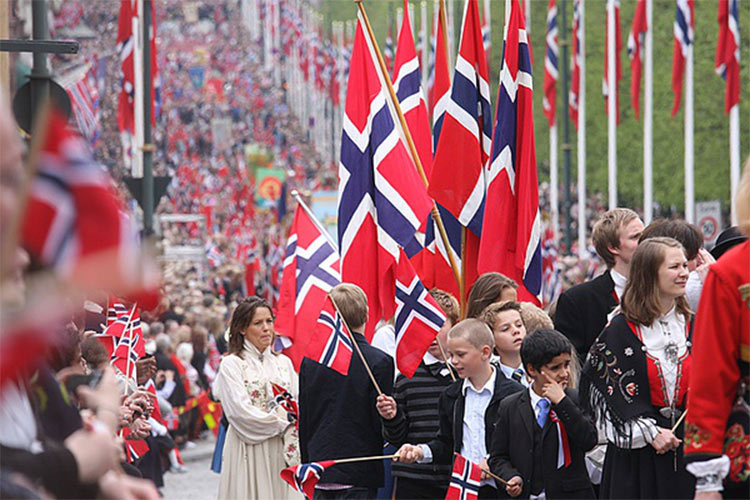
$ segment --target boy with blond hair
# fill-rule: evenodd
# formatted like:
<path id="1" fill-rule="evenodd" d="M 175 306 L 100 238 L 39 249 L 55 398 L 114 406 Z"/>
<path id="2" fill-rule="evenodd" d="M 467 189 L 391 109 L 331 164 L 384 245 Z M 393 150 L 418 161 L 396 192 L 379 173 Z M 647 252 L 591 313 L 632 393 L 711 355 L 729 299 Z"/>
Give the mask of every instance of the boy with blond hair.
<path id="1" fill-rule="evenodd" d="M 447 387 L 440 397 L 438 408 L 440 424 L 437 436 L 425 444 L 404 444 L 399 450 L 396 460 L 408 463 L 452 464 L 454 453 L 458 453 L 488 471 L 487 460 L 500 402 L 507 396 L 523 390 L 523 386 L 508 378 L 490 363 L 494 341 L 491 331 L 483 321 L 476 319 L 468 319 L 458 323 L 448 333 L 448 349 L 451 361 L 461 379 Z M 496 482 L 483 472 L 479 494 L 480 499 L 496 498 L 498 494 Z"/>
<path id="2" fill-rule="evenodd" d="M 481 317 L 492 331 L 494 339 L 494 349 L 497 356 L 493 358 L 493 362 L 498 366 L 505 376 L 514 380 L 527 387 L 529 383 L 520 356 L 520 346 L 526 335 L 526 330 L 521 313 L 521 305 L 513 300 L 492 304 L 484 310 Z"/>

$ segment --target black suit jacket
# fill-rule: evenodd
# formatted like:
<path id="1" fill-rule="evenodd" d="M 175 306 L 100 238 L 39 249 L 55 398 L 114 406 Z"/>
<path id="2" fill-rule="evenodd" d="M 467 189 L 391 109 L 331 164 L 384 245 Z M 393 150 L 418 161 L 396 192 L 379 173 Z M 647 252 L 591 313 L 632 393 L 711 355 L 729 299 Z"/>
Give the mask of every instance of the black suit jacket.
<path id="1" fill-rule="evenodd" d="M 559 297 L 554 318 L 555 328 L 566 336 L 572 343 L 576 349 L 580 360 L 583 361 L 594 341 L 606 325 L 607 321 L 607 316 L 618 304 L 614 290 L 614 283 L 609 272 L 605 271 L 601 275 L 590 281 L 579 284 L 567 290 Z"/>
<path id="2" fill-rule="evenodd" d="M 581 412 L 575 401 L 577 396 L 574 390 L 566 390 L 566 396 L 556 405 L 551 406 L 559 418 L 566 431 L 571 455 L 571 462 L 567 467 L 557 468 L 558 452 L 558 438 L 556 426 L 549 417 L 542 432 L 542 461 L 544 488 L 547 498 L 595 498 L 584 460 L 585 453 L 597 444 L 597 432 L 593 423 Z M 507 398 L 500 404 L 497 423 L 491 447 L 489 463 L 491 471 L 506 480 L 519 475 L 523 480 L 523 489 L 519 498 L 529 498 L 532 473 L 535 462 L 533 432 L 537 425 L 528 389 Z"/>
<path id="3" fill-rule="evenodd" d="M 343 375 L 308 358 L 304 358 L 301 364 L 299 376 L 299 431 L 301 458 L 303 463 L 333 459 L 377 455 L 383 454 L 382 420 L 376 409 L 377 392 L 373 385 L 359 356 L 355 350 L 350 361 L 348 376 Z M 320 483 L 336 483 L 368 488 L 378 488 L 384 484 L 384 471 L 383 460 L 337 465 L 326 470 L 321 476 Z M 378 349 L 370 346 L 362 334 L 352 333 L 382 391 L 386 394 L 392 394 L 394 376 L 393 358 Z"/>
<path id="4" fill-rule="evenodd" d="M 433 455 L 433 463 L 444 464 L 452 464 L 454 452 L 459 453 L 463 442 L 463 427 L 465 403 L 465 397 L 461 388 L 465 380 L 461 379 L 450 385 L 444 391 L 439 400 L 438 406 L 440 425 L 437 437 L 428 443 Z M 485 412 L 485 441 L 487 450 L 490 450 L 498 409 L 504 398 L 523 390 L 523 386 L 517 382 L 506 377 L 500 369 L 495 368 L 496 377 L 493 395 Z"/>

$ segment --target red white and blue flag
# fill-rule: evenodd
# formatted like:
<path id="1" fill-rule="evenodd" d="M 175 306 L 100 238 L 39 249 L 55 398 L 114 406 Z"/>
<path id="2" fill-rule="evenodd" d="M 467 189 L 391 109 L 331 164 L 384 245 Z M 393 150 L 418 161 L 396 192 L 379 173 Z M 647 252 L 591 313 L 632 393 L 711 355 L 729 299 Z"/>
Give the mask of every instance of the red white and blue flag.
<path id="1" fill-rule="evenodd" d="M 110 363 L 128 378 L 135 378 L 135 366 L 139 358 L 145 355 L 145 342 L 143 338 L 139 312 L 136 305 L 134 304 L 128 316 L 130 320 L 127 327 L 120 337 L 111 356 Z"/>
<path id="2" fill-rule="evenodd" d="M 106 327 L 123 317 L 127 318 L 130 310 L 123 302 L 123 301 L 114 296 L 110 295 L 108 298 L 108 304 L 106 320 Z"/>
<path id="3" fill-rule="evenodd" d="M 335 460 L 327 460 L 329 461 L 313 462 L 289 467 L 281 471 L 281 478 L 296 490 L 304 494 L 308 500 L 313 500 L 315 487 L 325 469 L 335 464 Z"/>
<path id="4" fill-rule="evenodd" d="M 405 253 L 402 251 L 396 268 L 395 295 L 396 310 L 394 318 L 394 325 L 396 340 L 396 354 L 395 358 L 397 369 L 407 377 L 411 378 L 419 365 L 427 349 L 436 337 L 446 318 L 442 310 L 420 280 Z"/>
<path id="5" fill-rule="evenodd" d="M 640 87 L 643 57 L 643 47 L 648 26 L 646 12 L 646 0 L 638 0 L 636 7 L 631 31 L 628 38 L 627 45 L 628 54 L 631 61 L 631 102 L 634 109 L 635 116 L 638 121 L 640 115 Z"/>
<path id="6" fill-rule="evenodd" d="M 718 15 L 719 31 L 715 62 L 715 71 L 726 81 L 725 100 L 725 113 L 729 113 L 732 107 L 739 103 L 740 95 L 740 42 L 739 19 L 739 0 L 719 0 L 718 7 Z"/>
<path id="7" fill-rule="evenodd" d="M 309 340 L 305 348 L 304 356 L 309 358 L 342 374 L 347 376 L 353 350 L 352 336 L 346 324 L 339 314 L 330 296 L 327 295 L 312 336 Z"/>
<path id="8" fill-rule="evenodd" d="M 545 54 L 544 91 L 542 105 L 544 113 L 547 118 L 550 127 L 554 126 L 556 117 L 556 88 L 558 77 L 558 36 L 556 0 L 549 0 L 547 16 L 546 50 Z"/>
<path id="9" fill-rule="evenodd" d="M 573 17 L 571 41 L 571 85 L 569 93 L 569 115 L 577 131 L 578 129 L 578 114 L 580 98 L 581 64 L 581 47 L 579 31 L 581 24 L 581 4 L 582 0 L 574 0 L 573 11 Z"/>
<path id="10" fill-rule="evenodd" d="M 620 0 L 607 0 L 607 17 L 609 14 L 609 2 L 614 2 L 615 32 L 615 58 L 616 76 L 614 85 L 616 102 L 615 107 L 617 111 L 617 117 L 616 121 L 618 125 L 620 121 L 619 104 L 619 83 L 622 75 L 620 55 L 622 48 L 622 44 L 620 24 Z M 605 98 L 605 111 L 608 115 L 608 105 L 606 105 L 609 93 L 608 76 L 609 72 L 608 68 L 609 48 L 609 44 L 608 40 L 609 34 L 609 30 L 605 28 L 605 46 L 604 69 L 604 74 L 602 91 Z"/>
<path id="11" fill-rule="evenodd" d="M 470 461 L 456 452 L 454 460 L 450 483 L 445 499 L 448 500 L 476 500 L 478 497 L 482 472 L 480 466 Z"/>
<path id="12" fill-rule="evenodd" d="M 527 35 L 520 6 L 517 0 L 513 0 L 506 25 L 497 106 L 496 122 L 492 147 L 492 157 L 487 176 L 489 185 L 482 237 L 480 241 L 478 268 L 480 273 L 495 271 L 502 273 L 519 283 L 519 299 L 537 302 L 541 291 L 542 271 L 541 244 L 542 229 L 539 208 L 539 192 L 534 140 L 532 72 L 527 43 Z"/>
<path id="13" fill-rule="evenodd" d="M 298 425 L 299 414 L 299 410 L 297 401 L 293 395 L 286 389 L 282 386 L 273 382 L 271 382 L 272 389 L 275 403 L 283 408 L 294 421 Z"/>
<path id="14" fill-rule="evenodd" d="M 292 345 L 284 351 L 298 369 L 304 354 L 304 348 L 314 330 L 327 295 L 332 288 L 341 282 L 339 254 L 302 206 L 298 205 L 287 242 L 284 261 L 275 329 L 278 334 L 289 339 Z"/>
<path id="15" fill-rule="evenodd" d="M 93 145 L 99 137 L 99 120 L 100 114 L 99 95 L 95 71 L 96 66 L 90 62 L 74 72 L 70 81 L 65 84 L 65 88 L 71 100 L 71 107 L 81 134 Z"/>
<path id="16" fill-rule="evenodd" d="M 435 13 L 435 21 L 434 34 L 432 39 L 431 62 L 429 70 L 428 96 L 429 108 L 433 126 L 433 144 L 436 149 L 442 126 L 444 115 L 450 101 L 451 85 L 447 45 L 447 35 L 444 31 L 444 22 L 446 18 L 444 3 L 440 1 L 440 6 Z"/>
<path id="17" fill-rule="evenodd" d="M 672 110 L 672 117 L 674 117 L 679 109 L 681 100 L 682 88 L 685 70 L 687 56 L 690 49 L 694 42 L 694 0 L 676 0 L 676 11 L 674 25 L 674 43 L 673 60 L 672 83 L 672 89 L 674 93 L 674 102 Z"/>
<path id="18" fill-rule="evenodd" d="M 339 173 L 338 230 L 342 280 L 360 286 L 368 298 L 371 321 L 367 324 L 366 337 L 371 338 L 378 319 L 393 315 L 393 290 L 392 269 L 399 256 L 399 247 L 407 249 L 417 245 L 415 235 L 433 206 L 405 145 L 403 134 L 385 84 L 385 77 L 375 62 L 374 42 L 363 28 L 364 22 L 360 14 L 355 36 L 347 89 L 346 109 L 344 115 Z"/>

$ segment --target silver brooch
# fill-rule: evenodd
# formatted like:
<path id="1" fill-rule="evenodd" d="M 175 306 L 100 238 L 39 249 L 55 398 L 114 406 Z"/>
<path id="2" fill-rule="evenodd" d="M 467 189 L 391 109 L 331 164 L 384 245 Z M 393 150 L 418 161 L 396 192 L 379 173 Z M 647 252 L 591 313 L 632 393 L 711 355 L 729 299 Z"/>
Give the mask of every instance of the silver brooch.
<path id="1" fill-rule="evenodd" d="M 632 347 L 629 346 L 625 348 L 624 352 L 625 356 L 629 357 L 633 355 L 633 351 Z"/>

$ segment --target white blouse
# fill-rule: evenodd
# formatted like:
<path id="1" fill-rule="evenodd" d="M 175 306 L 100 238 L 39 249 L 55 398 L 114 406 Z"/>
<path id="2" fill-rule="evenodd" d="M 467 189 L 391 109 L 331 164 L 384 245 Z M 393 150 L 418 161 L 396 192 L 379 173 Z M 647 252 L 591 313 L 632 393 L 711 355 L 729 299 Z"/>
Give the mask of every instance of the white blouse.
<path id="1" fill-rule="evenodd" d="M 298 393 L 298 379 L 291 361 L 282 354 L 273 354 L 269 347 L 262 353 L 246 339 L 243 351 L 243 359 L 236 355 L 228 355 L 222 359 L 217 377 L 213 384 L 214 393 L 221 403 L 230 425 L 247 444 L 256 444 L 283 433 L 289 423 L 285 410 L 274 404 L 271 382 L 277 383 L 286 389 L 297 399 Z"/>

